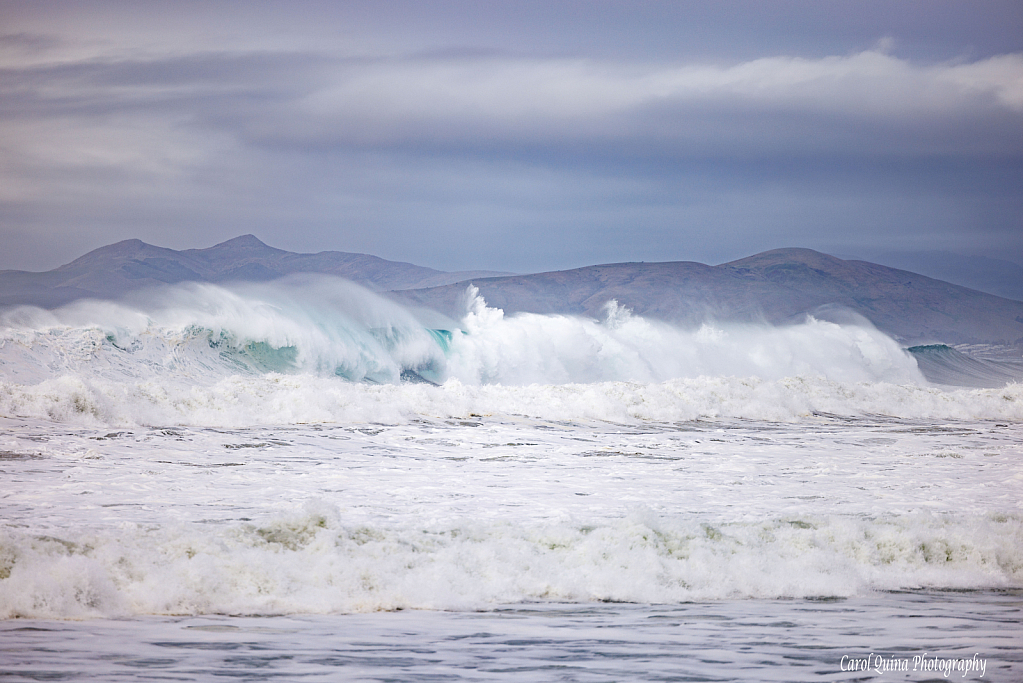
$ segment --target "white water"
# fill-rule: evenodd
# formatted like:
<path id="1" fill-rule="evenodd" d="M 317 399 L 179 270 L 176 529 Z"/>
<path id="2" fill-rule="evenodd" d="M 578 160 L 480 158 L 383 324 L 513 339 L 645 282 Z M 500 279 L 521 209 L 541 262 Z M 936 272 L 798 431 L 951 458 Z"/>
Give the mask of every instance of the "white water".
<path id="1" fill-rule="evenodd" d="M 1020 419 L 1023 415 L 1020 385 L 986 390 L 943 391 L 926 385 L 912 356 L 868 324 L 842 325 L 811 319 L 793 326 L 710 326 L 688 331 L 631 315 L 611 301 L 604 322 L 564 316 L 523 315 L 507 317 L 470 293 L 465 319 L 443 331 L 430 330 L 404 309 L 346 282 L 317 279 L 233 291 L 208 285 L 189 285 L 154 294 L 145 306 L 86 301 L 54 312 L 22 308 L 2 314 L 0 333 L 0 413 L 90 424 L 126 425 L 171 424 L 218 426 L 317 422 L 404 421 L 420 416 L 521 415 L 560 419 L 638 419 L 673 421 L 707 417 L 791 420 L 819 412 L 846 415 L 878 414 L 935 419 Z M 442 384 L 441 388 L 398 382 L 403 369 Z"/>
<path id="2" fill-rule="evenodd" d="M 425 421 L 389 426 L 295 426 L 229 430 L 148 428 L 115 432 L 7 419 L 3 469 L 10 485 L 4 496 L 6 527 L 0 537 L 0 616 L 66 617 L 198 613 L 280 614 L 409 608 L 470 609 L 534 600 L 669 603 L 695 599 L 849 596 L 880 589 L 1017 587 L 1023 580 L 1023 478 L 1018 426 L 1010 424 L 814 419 L 788 425 L 743 421 L 621 425 L 484 418 L 470 421 Z"/>
<path id="3" fill-rule="evenodd" d="M 685 602 L 837 598 L 859 606 L 864 634 L 877 614 L 902 610 L 877 591 L 982 590 L 974 610 L 1023 584 L 1023 388 L 951 389 L 927 385 L 911 355 L 869 325 L 841 325 L 813 319 L 788 327 L 710 325 L 687 331 L 637 317 L 612 304 L 602 322 L 563 316 L 506 316 L 470 295 L 463 320 L 425 325 L 417 315 L 350 285 L 321 279 L 240 289 L 194 286 L 171 289 L 131 304 L 81 303 L 54 312 L 23 308 L 3 313 L 0 344 L 0 619 L 141 618 L 150 615 L 335 615 L 402 609 L 474 611 L 527 606 L 527 619 L 546 620 L 537 605 L 598 605 L 625 601 L 655 611 Z M 398 381 L 404 371 L 431 380 L 439 385 Z M 740 629 L 728 648 L 754 635 Z"/>
<path id="4" fill-rule="evenodd" d="M 802 326 L 706 326 L 689 331 L 634 316 L 615 302 L 609 302 L 603 322 L 574 317 L 524 314 L 507 318 L 501 310 L 489 308 L 474 290 L 467 292 L 467 315 L 442 332 L 430 331 L 411 314 L 383 298 L 344 281 L 315 278 L 234 289 L 192 284 L 158 291 L 134 306 L 109 302 L 80 302 L 52 312 L 23 307 L 1 314 L 3 375 L 8 379 L 32 383 L 66 373 L 124 381 L 162 380 L 205 385 L 227 375 L 278 372 L 341 377 L 355 381 L 396 382 L 402 369 L 415 370 L 438 382 L 454 378 L 466 384 L 556 384 L 613 381 L 651 382 L 703 376 L 756 376 L 770 380 L 793 376 L 825 376 L 841 382 L 878 381 L 919 384 L 922 379 L 911 356 L 866 323 L 844 326 L 810 318 Z"/>

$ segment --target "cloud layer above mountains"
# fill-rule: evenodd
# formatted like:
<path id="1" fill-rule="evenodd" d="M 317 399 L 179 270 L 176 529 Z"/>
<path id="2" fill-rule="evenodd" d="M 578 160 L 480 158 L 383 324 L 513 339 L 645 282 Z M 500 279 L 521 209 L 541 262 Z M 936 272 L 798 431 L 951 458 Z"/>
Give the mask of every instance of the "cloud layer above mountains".
<path id="1" fill-rule="evenodd" d="M 563 2 L 553 9 L 539 3 L 304 3 L 296 8 L 260 3 L 4 3 L 0 12 L 0 241 L 0 268 L 48 269 L 104 243 L 132 237 L 175 248 L 205 246 L 247 231 L 285 249 L 363 251 L 443 269 L 482 268 L 527 271 L 623 260 L 723 260 L 789 244 L 851 254 L 860 248 L 939 249 L 1023 259 L 1023 11 L 1011 3 L 906 2 L 857 4 L 857 15 L 843 3 L 623 3 Z"/>

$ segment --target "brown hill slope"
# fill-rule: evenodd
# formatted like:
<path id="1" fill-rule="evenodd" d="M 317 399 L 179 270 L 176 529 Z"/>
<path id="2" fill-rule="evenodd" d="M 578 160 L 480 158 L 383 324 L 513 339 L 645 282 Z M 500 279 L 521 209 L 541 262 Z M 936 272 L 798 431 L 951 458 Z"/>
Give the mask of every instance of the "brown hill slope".
<path id="1" fill-rule="evenodd" d="M 407 263 L 389 261 L 367 254 L 327 251 L 314 254 L 293 253 L 268 246 L 252 235 L 245 235 L 205 249 L 174 250 L 150 245 L 136 239 L 123 241 L 94 250 L 70 263 L 48 272 L 0 271 L 0 305 L 30 304 L 51 307 L 85 297 L 114 298 L 134 290 L 185 281 L 223 282 L 232 280 L 265 281 L 297 273 L 318 273 L 343 277 L 378 291 L 445 284 L 479 275 L 495 275 L 491 272 L 448 273 Z"/>
<path id="2" fill-rule="evenodd" d="M 884 331 L 907 343 L 925 342 L 1023 344 L 1023 302 L 1005 299 L 909 272 L 860 261 L 847 261 L 807 249 L 778 249 L 717 266 L 688 262 L 609 264 L 556 272 L 472 280 L 490 305 L 511 312 L 566 313 L 600 317 L 607 300 L 614 299 L 643 315 L 689 325 L 709 320 L 788 322 L 828 307 L 839 307 L 860 313 Z M 433 308 L 456 318 L 461 315 L 467 281 L 440 287 L 393 293 L 393 297 L 405 303 Z"/>

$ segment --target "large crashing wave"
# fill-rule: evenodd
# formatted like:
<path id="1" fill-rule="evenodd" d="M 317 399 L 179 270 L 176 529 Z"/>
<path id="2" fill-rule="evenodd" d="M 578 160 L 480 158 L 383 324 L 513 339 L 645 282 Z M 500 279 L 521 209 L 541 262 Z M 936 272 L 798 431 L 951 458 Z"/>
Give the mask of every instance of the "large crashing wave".
<path id="1" fill-rule="evenodd" d="M 462 322 L 466 334 L 454 337 L 448 367 L 451 375 L 466 383 L 522 385 L 532 383 L 554 384 L 613 381 L 656 382 L 680 378 L 735 376 L 773 380 L 795 376 L 815 376 L 843 382 L 882 381 L 917 384 L 924 381 L 910 355 L 868 323 L 845 326 L 809 318 L 803 324 L 780 327 L 748 325 L 705 325 L 692 331 L 633 315 L 614 301 L 607 303 L 603 322 L 568 316 L 525 314 L 508 317 L 499 309 L 488 308 L 477 292 L 470 290 L 468 312 Z"/>
<path id="2" fill-rule="evenodd" d="M 912 356 L 867 323 L 841 324 L 810 318 L 798 326 L 710 325 L 688 330 L 636 316 L 610 301 L 603 321 L 560 315 L 504 315 L 470 289 L 462 321 L 429 320 L 351 283 L 331 278 L 312 277 L 228 288 L 195 283 L 160 290 L 132 303 L 80 302 L 52 312 L 24 307 L 0 315 L 0 414 L 116 423 L 237 425 L 295 422 L 409 419 L 413 415 L 522 414 L 562 418 L 686 420 L 706 416 L 788 419 L 816 411 L 926 416 L 1014 418 L 1021 411 L 1014 387 L 961 399 L 928 388 Z M 402 378 L 426 381 L 413 386 Z"/>
<path id="3" fill-rule="evenodd" d="M 1 317 L 3 372 L 8 378 L 36 381 L 64 374 L 115 379 L 156 380 L 205 385 L 231 375 L 255 376 L 272 372 L 324 376 L 334 375 L 354 381 L 398 382 L 402 367 L 425 368 L 444 359 L 436 337 L 406 310 L 351 283 L 335 279 L 304 278 L 266 285 L 238 286 L 230 289 L 206 284 L 188 284 L 154 291 L 133 304 L 85 300 L 51 312 L 33 308 L 14 309 Z"/>
<path id="4" fill-rule="evenodd" d="M 107 302 L 85 301 L 53 312 L 24 308 L 3 315 L 3 369 L 8 379 L 41 380 L 67 373 L 119 379 L 176 379 L 199 385 L 235 374 L 252 376 L 271 372 L 341 377 L 353 381 L 392 383 L 414 373 L 439 384 L 451 378 L 467 384 L 556 384 L 613 381 L 653 382 L 702 376 L 756 376 L 766 380 L 792 376 L 824 376 L 837 381 L 922 382 L 913 357 L 869 324 L 841 325 L 809 318 L 803 325 L 782 326 L 705 326 L 693 331 L 635 316 L 612 300 L 602 322 L 573 316 L 524 314 L 508 317 L 499 309 L 489 308 L 473 287 L 467 293 L 466 316 L 446 330 L 427 327 L 408 311 L 353 284 L 333 279 L 311 279 L 235 288 L 191 284 L 162 291 L 136 306 Z"/>

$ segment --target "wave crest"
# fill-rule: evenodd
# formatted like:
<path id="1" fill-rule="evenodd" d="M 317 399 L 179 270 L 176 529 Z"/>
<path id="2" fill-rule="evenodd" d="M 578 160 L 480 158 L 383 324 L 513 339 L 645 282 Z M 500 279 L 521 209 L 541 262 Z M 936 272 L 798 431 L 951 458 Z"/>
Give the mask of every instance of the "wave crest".
<path id="1" fill-rule="evenodd" d="M 355 285 L 331 278 L 309 278 L 234 288 L 189 284 L 163 290 L 135 303 L 81 302 L 53 312 L 24 308 L 2 314 L 0 334 L 0 414 L 112 424 L 191 424 L 217 426 L 299 422 L 404 421 L 418 416 L 523 415 L 560 419 L 684 421 L 708 416 L 790 420 L 820 412 L 847 415 L 880 414 L 904 417 L 1021 419 L 1020 385 L 976 391 L 939 391 L 926 385 L 911 354 L 867 323 L 841 324 L 813 318 L 788 326 L 706 324 L 691 331 L 639 316 L 610 301 L 603 321 L 560 315 L 510 315 L 489 306 L 472 288 L 467 292 L 465 317 L 458 322 L 413 313 Z"/>

